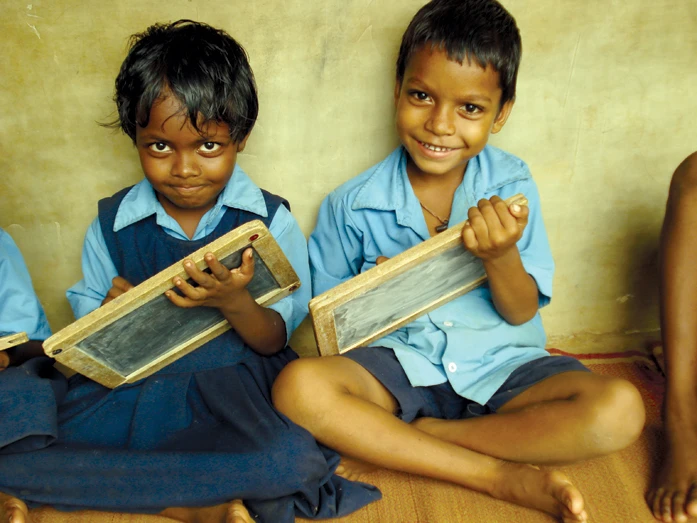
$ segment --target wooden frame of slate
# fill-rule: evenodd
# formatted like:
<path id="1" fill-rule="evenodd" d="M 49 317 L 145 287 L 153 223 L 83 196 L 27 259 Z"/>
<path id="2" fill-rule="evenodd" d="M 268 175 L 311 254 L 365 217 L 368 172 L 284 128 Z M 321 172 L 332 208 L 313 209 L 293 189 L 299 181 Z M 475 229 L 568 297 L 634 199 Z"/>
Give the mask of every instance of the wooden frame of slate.
<path id="1" fill-rule="evenodd" d="M 164 296 L 165 291 L 174 288 L 172 280 L 177 276 L 189 281 L 181 260 L 53 335 L 44 342 L 44 352 L 66 366 L 110 388 L 144 378 L 182 357 L 229 329 L 230 325 L 216 308 L 203 307 L 186 309 L 177 307 Z M 283 298 L 299 288 L 300 282 L 294 270 L 271 234 L 261 221 L 254 220 L 235 229 L 188 256 L 201 270 L 208 270 L 203 256 L 210 251 L 228 268 L 239 267 L 242 255 L 247 248 L 252 247 L 255 263 L 255 274 L 247 288 L 260 305 L 267 306 Z"/>
<path id="2" fill-rule="evenodd" d="M 461 236 L 465 221 L 417 245 L 312 299 L 309 305 L 315 336 L 319 351 L 322 356 L 341 354 L 354 348 L 364 346 L 394 331 L 415 319 L 482 284 L 486 278 L 482 262 L 465 249 Z M 518 194 L 506 200 L 507 204 L 527 205 L 527 200 L 522 194 Z"/>
<path id="3" fill-rule="evenodd" d="M 25 332 L 16 333 L 0 337 L 0 351 L 6 350 L 18 345 L 28 342 L 29 340 Z"/>

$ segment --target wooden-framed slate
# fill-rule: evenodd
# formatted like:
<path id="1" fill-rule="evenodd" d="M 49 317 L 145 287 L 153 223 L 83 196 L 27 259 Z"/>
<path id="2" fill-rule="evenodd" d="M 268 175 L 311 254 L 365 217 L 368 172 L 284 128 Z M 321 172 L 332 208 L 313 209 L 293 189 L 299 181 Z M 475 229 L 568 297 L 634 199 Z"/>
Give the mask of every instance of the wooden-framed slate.
<path id="1" fill-rule="evenodd" d="M 218 309 L 203 307 L 187 309 L 174 306 L 163 293 L 174 288 L 172 281 L 176 276 L 189 280 L 181 262 L 178 262 L 51 336 L 43 343 L 45 353 L 69 368 L 111 388 L 136 381 L 150 375 L 231 328 Z M 300 285 L 299 278 L 275 240 L 263 223 L 256 220 L 244 224 L 188 256 L 201 270 L 208 270 L 203 256 L 210 251 L 228 268 L 240 267 L 242 253 L 248 248 L 252 247 L 255 263 L 254 277 L 247 288 L 260 306 L 268 306 L 295 291 Z"/>
<path id="2" fill-rule="evenodd" d="M 461 236 L 462 228 L 466 222 L 462 222 L 312 299 L 309 305 L 315 336 L 319 351 L 322 356 L 341 354 L 357 347 L 365 346 L 407 324 L 416 318 L 481 285 L 487 278 L 481 261 L 465 249 Z M 527 200 L 522 194 L 518 194 L 506 200 L 507 204 L 527 205 Z"/>
<path id="3" fill-rule="evenodd" d="M 7 335 L 0 337 L 0 351 L 6 350 L 18 345 L 25 343 L 29 341 L 27 334 L 24 332 L 20 332 Z"/>

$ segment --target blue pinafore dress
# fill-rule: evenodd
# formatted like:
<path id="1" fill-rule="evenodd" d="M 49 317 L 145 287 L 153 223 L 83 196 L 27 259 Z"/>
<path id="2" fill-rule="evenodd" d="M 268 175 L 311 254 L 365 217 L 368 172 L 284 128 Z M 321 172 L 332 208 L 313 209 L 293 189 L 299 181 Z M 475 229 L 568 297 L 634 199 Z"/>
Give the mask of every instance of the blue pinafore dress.
<path id="1" fill-rule="evenodd" d="M 47 358 L 38 358 L 0 373 L 0 491 L 19 497 L 33 506 L 47 504 L 63 510 L 90 509 L 123 512 L 156 513 L 168 507 L 217 505 L 241 497 L 257 521 L 272 523 L 292 522 L 296 516 L 314 518 L 341 517 L 381 497 L 377 488 L 332 475 L 340 459 L 336 453 L 318 444 L 309 433 L 272 408 L 271 387 L 280 370 L 297 356 L 289 347 L 272 356 L 261 356 L 246 346 L 232 329 L 146 379 L 110 390 L 78 374 L 66 380 Z M 128 188 L 99 203 L 99 219 L 109 252 L 120 276 L 136 285 L 229 231 L 253 219 L 261 219 L 268 226 L 279 206 L 288 203 L 264 190 L 268 218 L 229 207 L 215 231 L 199 241 L 184 241 L 170 237 L 155 223 L 155 215 L 113 233 L 115 215 Z"/>

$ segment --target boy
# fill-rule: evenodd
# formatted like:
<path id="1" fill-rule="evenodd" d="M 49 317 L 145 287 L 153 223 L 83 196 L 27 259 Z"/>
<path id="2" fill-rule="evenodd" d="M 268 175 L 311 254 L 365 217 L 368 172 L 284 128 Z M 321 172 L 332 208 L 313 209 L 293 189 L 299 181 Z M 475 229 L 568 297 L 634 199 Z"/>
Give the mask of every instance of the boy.
<path id="1" fill-rule="evenodd" d="M 29 273 L 19 250 L 8 233 L 0 228 L 0 337 L 20 332 L 25 332 L 31 341 L 0 352 L 0 372 L 11 365 L 18 365 L 35 356 L 44 356 L 40 343 L 52 334 L 43 309 L 35 294 Z"/>
<path id="2" fill-rule="evenodd" d="M 380 347 L 358 348 L 341 356 L 292 362 L 280 375 L 273 388 L 274 405 L 295 422 L 306 428 L 322 443 L 357 461 L 450 481 L 514 503 L 542 510 L 568 522 L 587 521 L 582 495 L 560 471 L 544 472 L 526 464 L 567 463 L 598 456 L 624 448 L 639 436 L 645 419 L 639 392 L 626 381 L 593 375 L 573 358 L 549 357 L 538 309 L 550 300 L 553 264 L 540 212 L 538 193 L 524 162 L 486 144 L 490 133 L 500 132 L 512 109 L 521 50 L 520 37 L 513 17 L 495 0 L 433 0 L 418 12 L 404 34 L 398 59 L 395 93 L 396 125 L 402 146 L 378 165 L 338 188 L 324 201 L 309 246 L 314 293 L 319 294 L 438 233 L 449 224 L 469 220 L 462 234 L 464 245 L 483 261 L 489 283 L 435 310 L 376 343 Z M 507 207 L 502 200 L 516 193 L 526 194 L 530 207 Z M 350 473 L 348 459 L 342 469 Z"/>
<path id="3" fill-rule="evenodd" d="M 211 273 L 200 271 L 187 258 L 183 266 L 196 286 L 177 277 L 172 281 L 181 293 L 167 292 L 168 299 L 180 307 L 216 307 L 233 328 L 146 379 L 110 390 L 77 374 L 71 379 L 65 397 L 58 398 L 57 428 L 53 444 L 29 452 L 0 455 L 0 490 L 21 495 L 28 501 L 74 510 L 79 508 L 156 513 L 184 522 L 252 522 L 251 515 L 237 498 L 243 498 L 258 521 L 277 523 L 294 521 L 295 515 L 324 518 L 345 514 L 380 496 L 372 487 L 357 485 L 331 475 L 339 457 L 318 447 L 312 436 L 277 413 L 271 405 L 270 386 L 282 367 L 297 356 L 285 344 L 308 310 L 309 272 L 305 239 L 283 199 L 258 188 L 236 164 L 237 153 L 242 152 L 257 117 L 258 103 L 253 75 L 243 48 L 225 32 L 200 23 L 183 21 L 151 27 L 136 37 L 116 81 L 117 124 L 134 141 L 146 179 L 100 202 L 98 216 L 87 231 L 83 256 L 84 279 L 67 292 L 77 318 L 83 316 L 236 227 L 257 218 L 266 224 L 304 283 L 298 291 L 268 308 L 260 307 L 245 288 L 255 272 L 250 249 L 244 253 L 241 268 L 228 271 L 210 252 L 205 258 Z M 15 498 L 7 506 L 12 522 L 29 521 L 26 506 Z"/>
<path id="4" fill-rule="evenodd" d="M 697 222 L 697 152 L 686 158 L 676 170 L 672 178 L 661 239 L 660 251 L 661 281 L 661 318 L 667 382 L 664 410 L 664 424 L 666 436 L 666 455 L 662 468 L 648 496 L 649 505 L 655 517 L 659 520 L 668 523 L 687 521 L 690 517 L 697 518 L 697 414 L 694 409 L 697 402 L 697 297 L 694 265 L 695 255 L 695 233 Z"/>

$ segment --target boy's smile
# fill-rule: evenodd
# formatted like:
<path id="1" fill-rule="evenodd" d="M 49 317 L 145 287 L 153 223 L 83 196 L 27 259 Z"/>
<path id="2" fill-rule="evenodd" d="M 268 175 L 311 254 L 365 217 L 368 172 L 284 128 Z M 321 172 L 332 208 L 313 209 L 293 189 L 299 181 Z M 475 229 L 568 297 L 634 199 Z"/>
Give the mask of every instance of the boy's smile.
<path id="1" fill-rule="evenodd" d="M 499 75 L 490 66 L 484 69 L 475 62 L 470 63 L 465 59 L 462 65 L 448 58 L 444 50 L 433 50 L 428 46 L 413 54 L 407 66 L 403 81 L 395 87 L 396 124 L 399 137 L 409 154 L 408 167 L 409 175 L 418 177 L 439 176 L 462 177 L 468 161 L 482 150 L 486 144 L 490 133 L 497 132 L 503 127 L 513 105 L 512 101 L 508 102 L 499 110 L 502 91 L 499 84 Z"/>
<path id="2" fill-rule="evenodd" d="M 244 149 L 246 138 L 239 144 L 232 142 L 227 124 L 212 122 L 203 125 L 204 135 L 196 131 L 189 120 L 187 111 L 174 96 L 166 94 L 152 105 L 148 126 L 136 128 L 136 144 L 145 176 L 156 191 L 158 199 L 167 213 L 180 223 L 187 234 L 192 225 L 194 230 L 200 219 L 213 206 L 232 175 L 236 161 L 237 153 Z"/>

